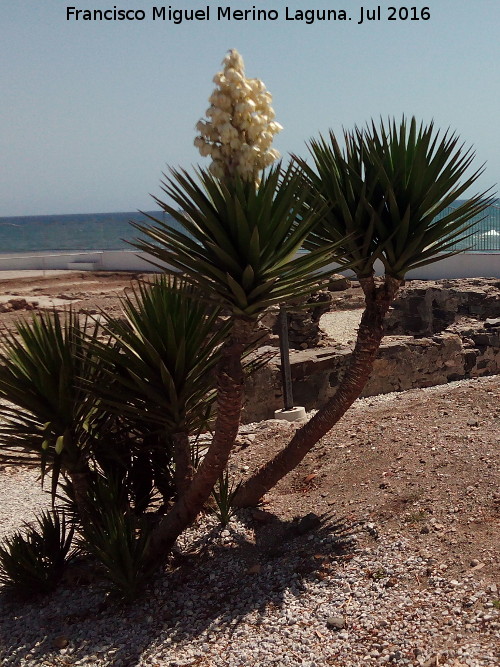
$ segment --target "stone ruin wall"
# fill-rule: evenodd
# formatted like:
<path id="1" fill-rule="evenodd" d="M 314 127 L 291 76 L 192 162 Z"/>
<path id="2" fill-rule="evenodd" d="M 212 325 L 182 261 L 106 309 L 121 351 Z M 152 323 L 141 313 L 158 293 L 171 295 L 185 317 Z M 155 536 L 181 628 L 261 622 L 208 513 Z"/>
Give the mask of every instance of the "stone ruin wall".
<path id="1" fill-rule="evenodd" d="M 371 375 L 361 396 L 368 396 L 442 384 L 452 381 L 500 373 L 500 279 L 472 279 L 459 281 L 413 282 L 403 290 L 387 319 L 387 335 L 382 344 Z M 309 410 L 321 407 L 335 392 L 349 361 L 351 348 L 322 347 L 291 352 L 291 363 L 294 403 Z M 279 356 L 246 381 L 246 402 L 243 418 L 244 422 L 258 421 L 274 417 L 274 411 L 283 407 L 279 360 Z"/>

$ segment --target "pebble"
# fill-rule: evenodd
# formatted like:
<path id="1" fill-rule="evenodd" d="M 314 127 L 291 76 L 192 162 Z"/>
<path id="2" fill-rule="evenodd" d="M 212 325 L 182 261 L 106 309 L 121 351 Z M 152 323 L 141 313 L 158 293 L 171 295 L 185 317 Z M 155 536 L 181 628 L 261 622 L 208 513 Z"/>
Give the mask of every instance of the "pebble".
<path id="1" fill-rule="evenodd" d="M 338 616 L 331 616 L 329 617 L 328 617 L 326 622 L 328 627 L 331 628 L 339 630 L 343 629 L 345 626 L 345 621 L 344 617 Z"/>

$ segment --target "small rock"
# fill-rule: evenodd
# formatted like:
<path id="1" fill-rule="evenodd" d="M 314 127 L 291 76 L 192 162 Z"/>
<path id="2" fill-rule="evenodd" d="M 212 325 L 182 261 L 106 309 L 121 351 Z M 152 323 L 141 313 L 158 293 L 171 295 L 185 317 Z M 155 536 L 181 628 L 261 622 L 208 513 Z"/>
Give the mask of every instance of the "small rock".
<path id="1" fill-rule="evenodd" d="M 343 291 L 347 289 L 351 286 L 351 281 L 343 275 L 339 274 L 334 274 L 329 278 L 328 289 L 330 292 Z"/>
<path id="2" fill-rule="evenodd" d="M 366 531 L 373 537 L 376 539 L 379 535 L 379 532 L 376 525 L 373 523 L 366 523 L 365 526 Z"/>
<path id="3" fill-rule="evenodd" d="M 266 524 L 270 523 L 274 521 L 276 517 L 271 513 L 267 511 L 259 509 L 251 509 L 251 515 L 252 519 L 257 522 L 262 524 Z"/>
<path id="4" fill-rule="evenodd" d="M 26 299 L 22 298 L 18 298 L 20 299 L 10 299 L 10 304 L 12 309 L 15 310 L 21 310 L 27 307 L 27 303 Z"/>
<path id="5" fill-rule="evenodd" d="M 426 660 L 423 664 L 422 667 L 432 667 L 436 665 L 439 665 L 439 654 L 436 655 L 436 654 Z"/>
<path id="6" fill-rule="evenodd" d="M 337 630 L 342 630 L 345 626 L 345 620 L 343 617 L 339 616 L 330 616 L 329 618 L 328 616 L 326 623 L 329 628 Z"/>
<path id="7" fill-rule="evenodd" d="M 69 643 L 69 639 L 65 636 L 57 636 L 53 641 L 53 646 L 58 649 L 63 649 L 67 647 Z"/>
<path id="8" fill-rule="evenodd" d="M 430 529 L 428 525 L 424 525 L 420 530 L 420 533 L 423 534 L 428 534 L 430 533 Z"/>
<path id="9" fill-rule="evenodd" d="M 471 568 L 471 572 L 473 570 L 477 570 L 481 569 L 485 567 L 485 563 L 479 562 L 479 563 Z"/>
<path id="10" fill-rule="evenodd" d="M 310 513 L 300 519 L 295 527 L 295 532 L 299 535 L 303 535 L 308 532 L 319 527 L 321 524 L 321 520 L 319 516 L 313 513 Z"/>

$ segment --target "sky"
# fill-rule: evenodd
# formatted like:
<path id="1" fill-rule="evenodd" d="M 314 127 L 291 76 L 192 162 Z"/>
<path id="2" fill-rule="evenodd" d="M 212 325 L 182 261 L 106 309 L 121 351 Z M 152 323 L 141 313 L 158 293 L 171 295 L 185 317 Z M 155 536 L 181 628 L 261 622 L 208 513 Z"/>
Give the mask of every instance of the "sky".
<path id="1" fill-rule="evenodd" d="M 500 182 L 500 2 L 496 0 L 431 0 L 395 5 L 403 17 L 389 21 L 391 4 L 352 0 L 299 2 L 295 0 L 211 1 L 186 0 L 164 4 L 149 0 L 2 0 L 0 7 L 0 162 L 0 216 L 14 216 L 146 210 L 156 209 L 150 195 L 162 196 L 160 181 L 168 166 L 188 168 L 195 164 L 209 165 L 193 145 L 196 122 L 203 117 L 214 85 L 211 81 L 228 49 L 236 48 L 244 58 L 247 76 L 261 78 L 273 96 L 276 119 L 285 127 L 274 142 L 281 154 L 307 154 L 306 141 L 331 129 L 336 133 L 378 118 L 411 116 L 444 130 L 451 128 L 476 154 L 475 166 L 487 165 L 474 190 L 484 190 Z M 89 21 L 67 18 L 68 8 L 144 11 L 144 20 Z M 174 22 L 152 19 L 154 6 L 176 9 L 209 11 L 210 20 Z M 217 18 L 218 7 L 229 8 L 231 13 L 252 8 L 278 13 L 277 20 L 258 21 Z M 344 10 L 351 19 L 307 22 L 294 17 L 297 11 L 326 9 Z M 367 12 L 380 6 L 380 20 L 367 21 Z M 431 17 L 413 21 L 426 6 Z"/>

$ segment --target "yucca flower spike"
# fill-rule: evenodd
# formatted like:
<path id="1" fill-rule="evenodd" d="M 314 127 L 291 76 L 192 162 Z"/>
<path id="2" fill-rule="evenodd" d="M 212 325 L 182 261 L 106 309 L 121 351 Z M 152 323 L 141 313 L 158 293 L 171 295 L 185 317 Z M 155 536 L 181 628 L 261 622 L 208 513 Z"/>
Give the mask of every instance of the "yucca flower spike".
<path id="1" fill-rule="evenodd" d="M 217 87 L 209 98 L 210 106 L 206 111 L 205 117 L 196 124 L 197 135 L 194 142 L 203 157 L 211 157 L 210 172 L 217 178 L 223 180 L 238 175 L 243 181 L 259 182 L 259 172 L 269 166 L 280 157 L 279 152 L 271 147 L 274 136 L 284 128 L 274 120 L 275 114 L 272 104 L 272 97 L 260 79 L 248 79 L 245 75 L 243 59 L 236 49 L 231 49 L 223 60 L 223 70 L 215 75 L 213 80 Z"/>

